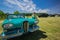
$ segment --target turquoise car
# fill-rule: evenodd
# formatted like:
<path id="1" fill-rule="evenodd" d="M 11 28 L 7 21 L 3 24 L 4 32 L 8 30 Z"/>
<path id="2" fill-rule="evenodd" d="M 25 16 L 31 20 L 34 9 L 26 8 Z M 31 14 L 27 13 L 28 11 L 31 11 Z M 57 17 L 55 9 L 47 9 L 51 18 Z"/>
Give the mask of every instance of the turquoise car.
<path id="1" fill-rule="evenodd" d="M 2 24 L 3 32 L 1 34 L 2 40 L 4 40 L 15 37 L 23 35 L 24 33 L 33 32 L 37 30 L 38 30 L 39 27 L 37 26 L 38 20 L 33 16 L 30 18 L 24 16 L 26 15 L 22 15 L 18 14 L 20 15 L 11 14 L 10 15 L 9 14 L 5 20 L 4 20 Z"/>

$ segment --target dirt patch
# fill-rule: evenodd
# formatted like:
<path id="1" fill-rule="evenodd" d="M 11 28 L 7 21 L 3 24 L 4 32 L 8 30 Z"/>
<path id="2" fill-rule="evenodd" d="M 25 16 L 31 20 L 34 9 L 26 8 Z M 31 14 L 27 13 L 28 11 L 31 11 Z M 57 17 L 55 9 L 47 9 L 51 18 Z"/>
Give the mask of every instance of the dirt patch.
<path id="1" fill-rule="evenodd" d="M 0 21 L 1 24 L 3 21 Z"/>

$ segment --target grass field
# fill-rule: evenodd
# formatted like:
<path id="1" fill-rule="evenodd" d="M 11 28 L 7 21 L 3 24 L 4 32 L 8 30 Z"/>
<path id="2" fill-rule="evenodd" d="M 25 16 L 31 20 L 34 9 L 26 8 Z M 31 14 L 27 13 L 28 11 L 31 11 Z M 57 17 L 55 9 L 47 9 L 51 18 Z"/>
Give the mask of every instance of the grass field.
<path id="1" fill-rule="evenodd" d="M 31 34 L 29 34 L 23 35 L 17 38 L 13 38 L 15 39 L 18 40 L 16 39 L 25 40 L 60 40 L 60 17 L 48 17 L 46 18 L 37 18 L 39 19 L 39 23 L 38 24 L 40 28 L 39 29 L 39 30 Z M 0 34 L 2 32 L 1 23 L 0 21 Z"/>
<path id="2" fill-rule="evenodd" d="M 38 25 L 42 27 L 39 29 L 42 30 L 46 32 L 47 38 L 43 40 L 60 40 L 60 17 L 49 17 L 47 18 L 39 18 L 39 22 L 40 21 Z"/>

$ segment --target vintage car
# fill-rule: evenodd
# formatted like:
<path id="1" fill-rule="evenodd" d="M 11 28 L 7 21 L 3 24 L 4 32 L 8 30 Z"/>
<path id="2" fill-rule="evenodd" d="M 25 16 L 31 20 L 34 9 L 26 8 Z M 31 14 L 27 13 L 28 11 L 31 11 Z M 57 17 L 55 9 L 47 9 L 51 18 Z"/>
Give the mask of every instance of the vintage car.
<path id="1" fill-rule="evenodd" d="M 38 30 L 39 27 L 37 26 L 38 20 L 33 16 L 30 18 L 23 15 L 18 14 L 20 15 L 10 14 L 9 14 L 5 20 L 3 21 L 2 25 L 3 31 L 0 36 L 2 37 L 2 40 L 4 40 L 15 37 L 22 35 L 25 33 L 26 33 L 30 32 L 28 33 L 33 32 L 37 30 Z"/>

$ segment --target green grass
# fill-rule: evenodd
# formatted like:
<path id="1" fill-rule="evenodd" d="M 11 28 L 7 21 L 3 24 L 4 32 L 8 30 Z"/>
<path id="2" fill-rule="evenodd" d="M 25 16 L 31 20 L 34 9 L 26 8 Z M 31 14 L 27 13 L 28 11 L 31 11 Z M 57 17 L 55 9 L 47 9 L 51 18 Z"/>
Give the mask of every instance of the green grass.
<path id="1" fill-rule="evenodd" d="M 20 38 L 23 40 L 60 40 L 60 17 L 48 17 L 46 18 L 39 18 L 38 17 L 39 21 L 38 25 L 40 26 L 39 31 L 34 32 L 32 36 L 31 34 L 27 35 L 29 34 L 19 37 Z M 0 32 L 2 32 L 1 22 L 0 25 Z M 47 33 L 42 33 L 45 32 Z"/>
<path id="2" fill-rule="evenodd" d="M 0 20 L 0 34 L 2 31 L 2 26 L 1 28 L 2 24 L 2 20 Z"/>
<path id="3" fill-rule="evenodd" d="M 49 17 L 47 18 L 39 18 L 39 22 L 40 21 L 38 25 L 42 27 L 39 29 L 45 31 L 47 36 L 46 40 L 60 40 L 60 17 Z"/>

